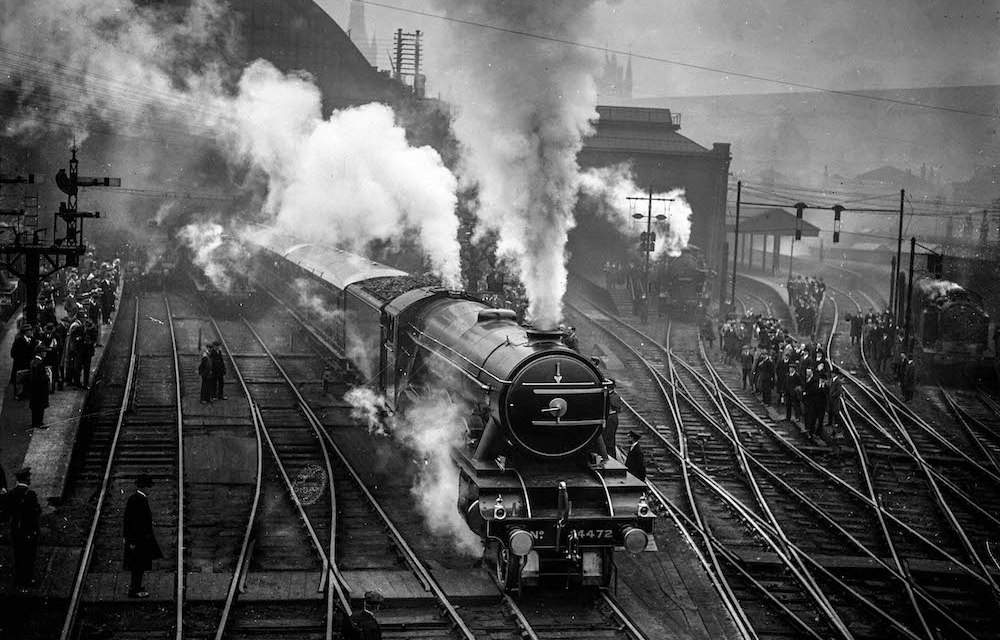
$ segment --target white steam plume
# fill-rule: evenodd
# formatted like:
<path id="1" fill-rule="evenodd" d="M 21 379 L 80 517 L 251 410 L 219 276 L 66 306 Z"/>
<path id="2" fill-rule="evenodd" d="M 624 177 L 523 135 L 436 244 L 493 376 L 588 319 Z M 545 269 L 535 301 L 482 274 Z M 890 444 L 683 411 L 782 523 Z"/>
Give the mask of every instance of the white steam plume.
<path id="1" fill-rule="evenodd" d="M 624 233 L 637 238 L 639 233 L 646 230 L 646 220 L 637 221 L 632 217 L 633 213 L 649 214 L 648 203 L 640 201 L 630 203 L 629 198 L 644 193 L 634 182 L 629 164 L 619 164 L 608 167 L 586 169 L 581 175 L 580 188 L 583 199 Z M 676 188 L 664 193 L 654 193 L 652 230 L 657 234 L 655 249 L 651 256 L 654 260 L 665 252 L 670 256 L 678 256 L 690 241 L 692 210 L 685 197 L 685 188 Z M 667 218 L 662 221 L 655 219 L 660 214 Z"/>
<path id="2" fill-rule="evenodd" d="M 249 255 L 240 242 L 232 237 L 227 238 L 223 226 L 214 222 L 190 223 L 179 230 L 177 236 L 191 251 L 193 261 L 217 289 L 224 292 L 230 292 L 239 279 L 245 279 L 245 274 L 249 274 L 250 266 Z"/>
<path id="3" fill-rule="evenodd" d="M 226 67 L 220 45 L 234 41 L 233 16 L 221 0 L 194 0 L 188 9 L 154 2 L 137 8 L 131 0 L 96 0 L 92 2 L 0 0 L 0 38 L 4 47 L 0 59 L 13 65 L 20 110 L 7 124 L 7 132 L 25 136 L 53 129 L 85 140 L 89 126 L 99 121 L 119 134 L 181 140 L 181 145 L 223 146 L 233 166 L 246 167 L 267 179 L 266 217 L 319 241 L 347 245 L 359 253 L 370 240 L 397 241 L 409 230 L 414 230 L 438 275 L 451 287 L 459 284 L 455 179 L 434 149 L 410 147 L 390 108 L 377 103 L 335 112 L 324 119 L 319 91 L 306 73 L 281 74 L 269 61 L 257 60 L 240 73 Z M 222 89 L 229 75 L 240 77 L 235 94 Z"/>
<path id="4" fill-rule="evenodd" d="M 450 69 L 452 90 L 450 97 L 460 106 L 455 122 L 456 135 L 466 148 L 463 171 L 465 179 L 479 184 L 480 224 L 499 231 L 499 251 L 514 258 L 529 297 L 529 315 L 537 326 L 555 327 L 562 315 L 561 310 L 567 279 L 565 247 L 569 230 L 574 226 L 573 212 L 578 190 L 577 154 L 582 146 L 582 138 L 592 130 L 591 121 L 596 119 L 596 86 L 592 76 L 599 63 L 594 53 L 585 49 L 488 29 L 471 30 L 463 26 L 452 29 L 452 43 L 462 54 L 450 56 L 458 67 Z M 492 25 L 504 29 L 546 34 L 557 39 L 578 40 L 592 26 L 591 10 L 597 0 L 437 0 L 449 17 Z"/>
<path id="5" fill-rule="evenodd" d="M 466 435 L 462 416 L 468 414 L 468 408 L 452 402 L 442 394 L 431 393 L 418 398 L 402 418 L 388 415 L 384 398 L 366 388 L 354 388 L 346 394 L 345 399 L 352 404 L 352 417 L 366 424 L 370 433 L 384 435 L 390 434 L 416 453 L 419 465 L 417 481 L 410 489 L 431 533 L 451 537 L 458 550 L 471 556 L 482 554 L 482 541 L 470 529 L 457 509 L 459 481 L 459 472 L 450 456 L 451 446 L 462 444 Z"/>

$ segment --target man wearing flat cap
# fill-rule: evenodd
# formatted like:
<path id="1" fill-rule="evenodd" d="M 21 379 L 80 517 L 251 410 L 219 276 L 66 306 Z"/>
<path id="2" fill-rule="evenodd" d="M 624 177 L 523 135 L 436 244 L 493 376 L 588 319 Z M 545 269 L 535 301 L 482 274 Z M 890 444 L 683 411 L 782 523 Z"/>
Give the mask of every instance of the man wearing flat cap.
<path id="1" fill-rule="evenodd" d="M 367 591 L 364 596 L 364 602 L 363 609 L 356 611 L 348 618 L 344 619 L 341 636 L 345 640 L 381 640 L 382 636 L 380 626 L 373 613 L 378 610 L 384 599 L 378 591 Z"/>
<path id="2" fill-rule="evenodd" d="M 148 474 L 142 474 L 135 480 L 136 490 L 126 503 L 124 514 L 123 536 L 124 540 L 124 569 L 131 572 L 129 598 L 149 598 L 149 593 L 143 588 L 143 573 L 152 568 L 152 561 L 164 557 L 155 538 L 152 516 L 147 493 L 154 483 Z"/>
<path id="3" fill-rule="evenodd" d="M 630 473 L 641 481 L 645 482 L 646 478 L 646 471 L 643 451 L 639 443 L 641 436 L 640 432 L 633 430 L 628 433 L 630 444 L 625 464 L 625 466 Z"/>
<path id="4" fill-rule="evenodd" d="M 35 492 L 29 488 L 31 471 L 29 466 L 21 469 L 15 474 L 16 484 L 6 497 L 7 510 L 11 518 L 11 536 L 13 544 L 14 562 L 14 586 L 23 592 L 31 586 L 40 530 L 40 517 L 41 509 Z"/>

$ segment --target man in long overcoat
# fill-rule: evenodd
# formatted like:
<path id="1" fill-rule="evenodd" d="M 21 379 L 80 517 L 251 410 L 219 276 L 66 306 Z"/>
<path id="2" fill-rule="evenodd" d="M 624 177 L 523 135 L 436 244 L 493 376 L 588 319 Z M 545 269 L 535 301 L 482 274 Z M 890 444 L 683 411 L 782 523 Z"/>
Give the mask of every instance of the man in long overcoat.
<path id="1" fill-rule="evenodd" d="M 41 428 L 44 423 L 44 413 L 49 405 L 50 381 L 46 370 L 45 359 L 47 350 L 43 344 L 38 344 L 35 349 L 35 354 L 29 365 L 29 372 L 27 390 L 32 417 L 31 428 Z"/>
<path id="2" fill-rule="evenodd" d="M 203 404 L 211 403 L 214 393 L 216 384 L 213 372 L 213 366 L 211 350 L 211 345 L 206 345 L 205 349 L 203 350 L 199 364 L 198 373 L 201 378 L 200 402 Z"/>
<path id="3" fill-rule="evenodd" d="M 23 592 L 31 586 L 40 530 L 40 517 L 41 509 L 35 492 L 29 488 L 31 468 L 25 467 L 15 474 L 17 483 L 6 496 L 7 510 L 11 518 L 11 537 L 13 544 L 15 586 Z"/>
<path id="4" fill-rule="evenodd" d="M 227 371 L 223 354 L 221 349 L 222 343 L 218 339 L 211 344 L 210 352 L 212 368 L 212 375 L 214 379 L 213 394 L 214 398 L 222 400 L 227 399 L 224 394 L 224 382 Z"/>
<path id="5" fill-rule="evenodd" d="M 33 326 L 29 323 L 25 322 L 20 326 L 19 333 L 15 338 L 10 349 L 10 353 L 12 360 L 10 383 L 16 384 L 18 371 L 27 370 L 34 352 L 35 341 L 33 335 Z"/>
<path id="6" fill-rule="evenodd" d="M 150 596 L 143 586 L 143 573 L 152 568 L 152 561 L 164 557 L 155 538 L 152 515 L 148 500 L 147 493 L 153 485 L 152 479 L 147 474 L 142 474 L 135 480 L 136 490 L 129 498 L 125 506 L 123 530 L 124 548 L 124 569 L 131 572 L 129 598 L 146 598 Z"/>

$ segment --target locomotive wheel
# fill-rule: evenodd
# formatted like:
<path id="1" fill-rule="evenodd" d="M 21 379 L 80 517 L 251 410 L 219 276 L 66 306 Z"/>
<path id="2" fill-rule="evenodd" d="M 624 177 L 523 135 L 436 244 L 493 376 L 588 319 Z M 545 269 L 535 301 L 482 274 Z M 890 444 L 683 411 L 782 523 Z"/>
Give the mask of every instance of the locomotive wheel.
<path id="1" fill-rule="evenodd" d="M 497 579 L 506 592 L 516 590 L 520 590 L 520 562 L 518 558 L 512 555 L 506 547 L 498 544 L 497 549 L 495 570 Z"/>

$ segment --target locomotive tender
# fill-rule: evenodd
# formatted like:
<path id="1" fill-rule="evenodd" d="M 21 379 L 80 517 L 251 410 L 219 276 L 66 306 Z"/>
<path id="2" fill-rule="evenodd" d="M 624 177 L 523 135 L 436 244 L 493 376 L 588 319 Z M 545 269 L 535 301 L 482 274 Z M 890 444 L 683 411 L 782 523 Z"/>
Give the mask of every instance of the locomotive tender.
<path id="1" fill-rule="evenodd" d="M 429 285 L 422 279 L 329 247 L 306 243 L 270 230 L 257 231 L 260 279 L 276 296 L 297 307 L 328 343 L 353 362 L 394 411 L 401 414 L 426 394 L 447 392 L 467 417 L 465 445 L 454 446 L 450 454 L 460 471 L 458 508 L 471 529 L 483 539 L 499 580 L 508 590 L 533 585 L 547 575 L 586 585 L 605 586 L 612 576 L 614 549 L 636 553 L 655 548 L 652 536 L 654 516 L 646 502 L 646 485 L 630 474 L 614 457 L 600 463 L 611 382 L 586 358 L 563 345 L 561 331 L 538 331 L 517 325 L 513 311 L 491 307 L 463 292 Z M 306 289 L 296 300 L 289 299 L 288 291 Z M 327 310 L 319 312 L 315 304 L 317 295 Z"/>

